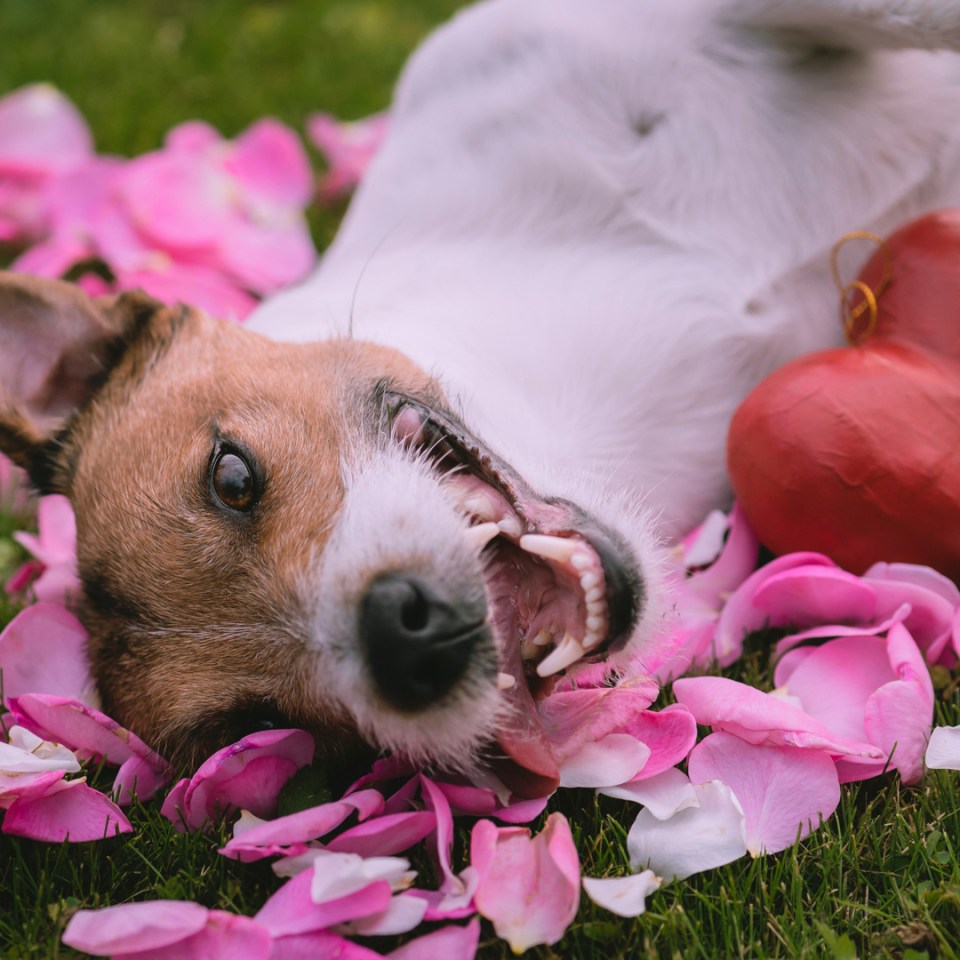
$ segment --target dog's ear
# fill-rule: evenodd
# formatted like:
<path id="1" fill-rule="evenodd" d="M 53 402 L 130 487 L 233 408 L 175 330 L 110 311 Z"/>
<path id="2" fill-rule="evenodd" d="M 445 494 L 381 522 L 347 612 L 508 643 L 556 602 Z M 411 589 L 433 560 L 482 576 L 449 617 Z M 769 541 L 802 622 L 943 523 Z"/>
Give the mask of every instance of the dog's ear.
<path id="1" fill-rule="evenodd" d="M 41 492 L 59 492 L 55 480 L 54 460 L 59 438 L 75 414 L 89 404 L 126 348 L 160 305 L 139 292 L 113 298 L 92 299 L 72 284 L 0 271 L 0 450 L 25 469 Z"/>
<path id="2" fill-rule="evenodd" d="M 952 0 L 823 0 L 731 0 L 721 13 L 726 23 L 779 34 L 784 43 L 814 47 L 859 50 L 890 49 L 960 49 L 960 5 Z"/>

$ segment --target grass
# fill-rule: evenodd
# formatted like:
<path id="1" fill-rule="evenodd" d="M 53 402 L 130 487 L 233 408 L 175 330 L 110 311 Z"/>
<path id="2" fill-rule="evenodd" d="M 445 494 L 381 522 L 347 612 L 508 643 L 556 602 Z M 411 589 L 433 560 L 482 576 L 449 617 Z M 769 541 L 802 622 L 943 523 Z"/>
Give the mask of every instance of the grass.
<path id="1" fill-rule="evenodd" d="M 159 0 L 81 2 L 77 0 L 5 0 L 0 9 L 0 93 L 39 79 L 52 82 L 73 98 L 92 126 L 100 150 L 131 155 L 155 148 L 172 124 L 199 116 L 231 136 L 261 115 L 272 114 L 299 128 L 309 112 L 323 108 L 349 118 L 384 108 L 405 55 L 425 32 L 460 5 L 450 0 L 274 0 L 266 2 Z M 905 788 L 892 776 L 844 788 L 839 810 L 816 834 L 781 855 L 736 863 L 660 890 L 649 899 L 649 912 L 636 920 L 621 921 L 585 901 L 569 933 L 557 947 L 532 950 L 532 957 L 595 960 L 622 958 L 888 958 L 953 960 L 960 952 L 960 795 L 956 774 L 935 771 L 917 788 Z M 238 865 L 216 854 L 227 832 L 210 837 L 176 834 L 154 803 L 131 809 L 131 836 L 76 847 L 39 844 L 0 834 L 0 955 L 7 960 L 72 956 L 58 941 L 63 925 L 73 909 L 159 897 L 186 898 L 239 913 L 253 913 L 278 884 L 265 865 Z M 625 838 L 636 808 L 583 791 L 564 791 L 551 806 L 568 814 L 587 875 L 618 875 L 626 870 Z M 754 684 L 769 680 L 765 646 L 759 640 L 728 674 Z M 20 560 L 10 536 L 15 522 L 0 510 L 0 577 Z M 960 698 L 943 677 L 936 722 L 960 724 Z M 315 213 L 312 223 L 320 246 L 330 238 L 342 210 Z M 485 960 L 511 955 L 485 924 L 480 955 Z M 15 611 L 0 590 L 0 624 Z"/>

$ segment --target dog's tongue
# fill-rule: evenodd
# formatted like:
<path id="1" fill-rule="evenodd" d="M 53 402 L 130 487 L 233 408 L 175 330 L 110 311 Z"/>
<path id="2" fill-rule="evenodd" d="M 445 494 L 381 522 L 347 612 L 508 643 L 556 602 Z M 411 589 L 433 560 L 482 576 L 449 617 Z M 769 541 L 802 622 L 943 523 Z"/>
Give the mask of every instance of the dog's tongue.
<path id="1" fill-rule="evenodd" d="M 497 732 L 497 740 L 506 757 L 492 761 L 490 765 L 497 777 L 517 796 L 526 800 L 550 795 L 559 786 L 560 772 L 551 744 L 540 723 L 535 703 L 527 684 L 524 680 L 518 646 L 508 653 L 508 672 L 519 679 L 503 694 L 508 703 L 508 725 Z"/>

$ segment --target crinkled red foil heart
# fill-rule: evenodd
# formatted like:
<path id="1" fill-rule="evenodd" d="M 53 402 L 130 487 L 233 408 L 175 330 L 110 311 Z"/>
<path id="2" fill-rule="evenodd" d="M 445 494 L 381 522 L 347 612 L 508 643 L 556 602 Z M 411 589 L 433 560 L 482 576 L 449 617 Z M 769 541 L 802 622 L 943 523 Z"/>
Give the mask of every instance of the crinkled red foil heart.
<path id="1" fill-rule="evenodd" d="M 860 280 L 878 293 L 876 328 L 859 345 L 807 355 L 779 369 L 752 392 L 734 415 L 728 438 L 728 464 L 734 492 L 761 541 L 777 554 L 803 550 L 821 551 L 855 573 L 880 560 L 929 564 L 960 583 L 960 210 L 946 210 L 920 218 L 894 233 L 864 267 Z"/>

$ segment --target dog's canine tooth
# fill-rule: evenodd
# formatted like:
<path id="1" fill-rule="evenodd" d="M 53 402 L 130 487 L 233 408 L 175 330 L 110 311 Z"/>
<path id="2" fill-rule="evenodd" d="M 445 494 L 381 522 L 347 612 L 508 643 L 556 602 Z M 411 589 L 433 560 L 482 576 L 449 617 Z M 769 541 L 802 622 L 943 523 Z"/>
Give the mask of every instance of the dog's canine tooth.
<path id="1" fill-rule="evenodd" d="M 537 674 L 542 677 L 548 677 L 565 669 L 582 658 L 585 652 L 584 647 L 575 638 L 568 634 L 563 639 L 559 645 L 537 666 Z"/>
<path id="2" fill-rule="evenodd" d="M 497 522 L 497 525 L 504 534 L 514 539 L 519 539 L 523 532 L 523 527 L 520 521 L 514 517 L 505 517 Z"/>
<path id="3" fill-rule="evenodd" d="M 563 563 L 570 563 L 572 557 L 577 553 L 578 545 L 576 541 L 566 538 L 536 534 L 528 534 L 520 537 L 519 546 L 525 551 L 543 558 Z"/>
<path id="4" fill-rule="evenodd" d="M 491 522 L 487 522 L 472 526 L 468 529 L 465 536 L 468 543 L 475 551 L 479 552 L 501 532 L 498 524 Z"/>
<path id="5" fill-rule="evenodd" d="M 545 629 L 541 629 L 531 642 L 537 646 L 545 646 L 553 642 L 554 636 L 551 632 Z"/>
<path id="6" fill-rule="evenodd" d="M 500 672 L 497 675 L 496 683 L 498 690 L 508 690 L 515 686 L 517 680 L 510 673 Z"/>

